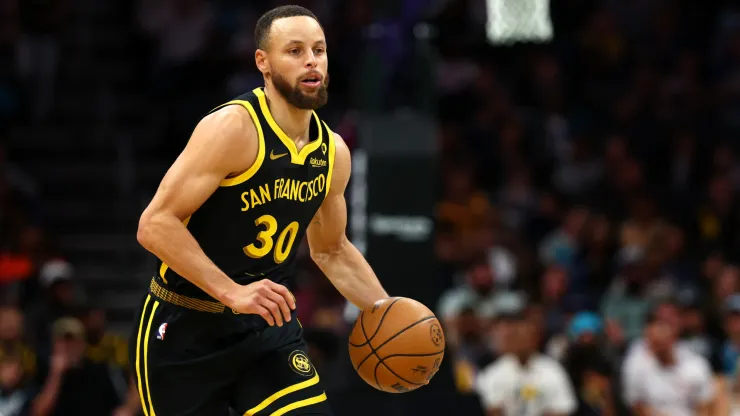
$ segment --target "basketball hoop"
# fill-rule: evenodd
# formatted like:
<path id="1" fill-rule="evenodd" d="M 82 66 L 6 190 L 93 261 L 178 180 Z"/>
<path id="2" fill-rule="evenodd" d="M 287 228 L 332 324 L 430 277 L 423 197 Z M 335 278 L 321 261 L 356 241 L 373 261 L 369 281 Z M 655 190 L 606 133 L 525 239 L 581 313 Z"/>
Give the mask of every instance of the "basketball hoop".
<path id="1" fill-rule="evenodd" d="M 519 42 L 549 42 L 553 36 L 553 30 L 549 10 L 549 0 L 487 0 L 487 6 L 488 18 L 486 28 L 489 41 L 494 44 L 509 44 Z"/>

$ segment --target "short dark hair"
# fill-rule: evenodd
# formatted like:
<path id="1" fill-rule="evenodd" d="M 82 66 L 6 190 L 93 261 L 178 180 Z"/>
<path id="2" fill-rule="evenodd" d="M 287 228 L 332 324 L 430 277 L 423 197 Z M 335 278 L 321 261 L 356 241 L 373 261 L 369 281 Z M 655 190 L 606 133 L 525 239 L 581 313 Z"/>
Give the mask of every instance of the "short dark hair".
<path id="1" fill-rule="evenodd" d="M 302 16 L 307 16 L 312 18 L 318 22 L 318 18 L 309 10 L 301 6 L 293 5 L 287 5 L 274 8 L 266 12 L 258 19 L 255 30 L 255 42 L 258 48 L 265 50 L 267 41 L 272 24 L 275 20 L 283 18 Z"/>

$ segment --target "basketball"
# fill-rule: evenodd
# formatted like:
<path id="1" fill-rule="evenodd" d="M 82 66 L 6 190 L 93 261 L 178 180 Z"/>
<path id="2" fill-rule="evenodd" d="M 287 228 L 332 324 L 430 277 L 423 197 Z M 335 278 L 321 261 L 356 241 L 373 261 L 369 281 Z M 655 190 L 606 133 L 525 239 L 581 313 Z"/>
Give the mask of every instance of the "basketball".
<path id="1" fill-rule="evenodd" d="M 440 367 L 445 352 L 445 340 L 443 330 L 436 316 L 424 305 L 412 299 L 401 297 L 393 297 L 376 302 L 371 309 L 362 311 L 354 323 L 349 340 L 349 353 L 354 368 L 363 380 L 378 390 L 390 393 L 405 393 L 416 389 L 429 383 Z"/>

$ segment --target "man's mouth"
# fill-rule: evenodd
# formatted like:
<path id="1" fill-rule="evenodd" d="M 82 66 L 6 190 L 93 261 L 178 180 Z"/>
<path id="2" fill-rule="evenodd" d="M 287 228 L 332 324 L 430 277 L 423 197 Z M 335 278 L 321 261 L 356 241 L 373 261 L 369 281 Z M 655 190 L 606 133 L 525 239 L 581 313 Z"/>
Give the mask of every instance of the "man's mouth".
<path id="1" fill-rule="evenodd" d="M 308 86 L 306 87 L 316 88 L 320 86 L 322 81 L 322 77 L 319 75 L 310 75 L 300 81 L 302 85 Z"/>

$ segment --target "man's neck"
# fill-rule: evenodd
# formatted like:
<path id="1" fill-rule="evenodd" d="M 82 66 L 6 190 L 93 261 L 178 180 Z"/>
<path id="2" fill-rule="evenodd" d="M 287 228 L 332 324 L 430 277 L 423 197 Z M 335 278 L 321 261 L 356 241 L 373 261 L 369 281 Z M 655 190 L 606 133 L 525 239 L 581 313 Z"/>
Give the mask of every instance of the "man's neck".
<path id="1" fill-rule="evenodd" d="M 672 367 L 676 363 L 674 351 L 672 348 L 670 350 L 665 352 L 661 354 L 655 354 L 657 361 L 664 367 Z"/>
<path id="2" fill-rule="evenodd" d="M 265 88 L 265 94 L 267 98 L 270 111 L 274 120 L 287 136 L 296 143 L 296 147 L 299 149 L 310 140 L 309 135 L 310 121 L 312 114 L 311 110 L 298 109 L 292 105 L 268 83 Z"/>
<path id="3" fill-rule="evenodd" d="M 535 354 L 534 352 L 530 351 L 524 351 L 526 352 L 522 352 L 514 354 L 517 360 L 522 367 L 527 367 L 531 361 Z"/>

